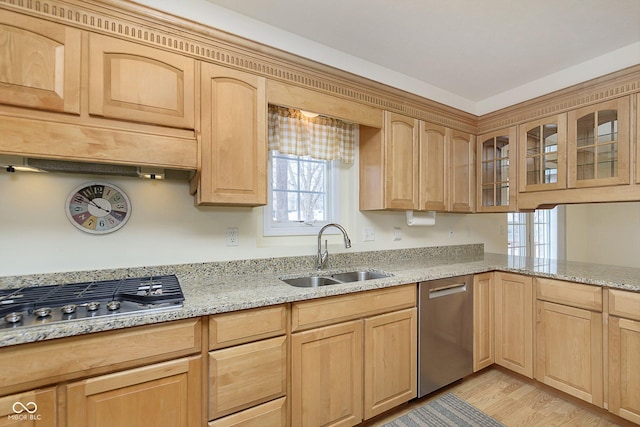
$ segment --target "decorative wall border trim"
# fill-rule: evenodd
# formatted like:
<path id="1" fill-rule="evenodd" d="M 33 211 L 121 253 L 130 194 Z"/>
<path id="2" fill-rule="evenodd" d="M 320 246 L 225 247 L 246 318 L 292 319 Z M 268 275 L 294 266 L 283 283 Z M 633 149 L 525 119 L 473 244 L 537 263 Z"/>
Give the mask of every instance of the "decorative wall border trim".
<path id="1" fill-rule="evenodd" d="M 260 75 L 267 78 L 374 107 L 395 112 L 469 133 L 480 134 L 632 93 L 640 92 L 640 66 L 633 67 L 479 117 L 413 94 L 255 42 L 124 0 L 0 0 L 0 8 L 57 22 L 86 30 L 164 49 L 201 60 Z"/>
<path id="2" fill-rule="evenodd" d="M 483 116 L 479 118 L 478 127 L 478 134 L 484 133 L 572 110 L 593 104 L 640 92 L 640 65 L 627 68 L 593 80 L 566 88 Z"/>

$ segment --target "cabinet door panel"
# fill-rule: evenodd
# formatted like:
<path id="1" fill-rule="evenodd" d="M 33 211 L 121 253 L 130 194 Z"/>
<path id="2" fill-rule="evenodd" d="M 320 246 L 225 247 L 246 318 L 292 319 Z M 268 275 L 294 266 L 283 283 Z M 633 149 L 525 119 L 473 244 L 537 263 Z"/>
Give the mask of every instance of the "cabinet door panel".
<path id="1" fill-rule="evenodd" d="M 364 324 L 364 418 L 368 419 L 408 401 L 417 396 L 417 309 L 413 308 L 365 319 Z"/>
<path id="2" fill-rule="evenodd" d="M 536 379 L 548 385 L 600 407 L 603 405 L 602 325 L 602 314 L 582 309 L 575 308 L 543 301 L 537 301 L 537 325 L 536 332 L 537 338 Z"/>
<path id="3" fill-rule="evenodd" d="M 78 114 L 80 106 L 80 77 L 81 31 L 76 29 L 10 12 L 4 10 L 0 17 L 0 33 L 2 37 L 0 44 L 0 103 L 8 104 L 44 110 Z"/>
<path id="4" fill-rule="evenodd" d="M 495 355 L 496 363 L 509 369 L 533 379 L 533 282 L 531 277 L 499 272 L 495 277 L 495 299 L 496 303 L 495 322 Z"/>
<path id="5" fill-rule="evenodd" d="M 89 73 L 89 114 L 124 120 L 141 122 L 180 128 L 193 129 L 195 120 L 195 63 L 193 59 L 145 46 L 91 33 L 90 38 Z"/>
<path id="6" fill-rule="evenodd" d="M 362 421 L 362 321 L 352 321 L 340 324 L 292 334 L 291 397 L 292 412 L 291 426 L 354 426 Z"/>
<path id="7" fill-rule="evenodd" d="M 609 410 L 618 415 L 639 425 L 640 422 L 640 322 L 611 316 L 609 320 Z"/>
<path id="8" fill-rule="evenodd" d="M 267 145 L 266 141 L 267 121 L 266 85 L 264 78 L 211 64 L 202 64 L 201 73 L 202 84 L 201 105 L 202 122 L 201 165 L 197 199 L 199 204 L 240 205 L 255 206 L 267 204 Z"/>
<path id="9" fill-rule="evenodd" d="M 468 213 L 474 211 L 475 201 L 475 136 L 457 131 L 450 130 L 451 134 L 450 139 L 450 150 L 449 203 L 448 210 L 452 212 L 459 212 Z"/>
<path id="10" fill-rule="evenodd" d="M 56 402 L 56 391 L 54 387 L 50 388 L 29 391 L 8 396 L 0 397 L 0 424 L 4 427 L 54 427 L 57 425 Z"/>
<path id="11" fill-rule="evenodd" d="M 283 396 L 286 392 L 287 353 L 286 336 L 274 338 L 215 351 L 209 353 L 209 418 L 213 419 Z"/>
<path id="12" fill-rule="evenodd" d="M 494 343 L 494 333 L 495 329 L 494 322 L 494 273 L 474 274 L 473 294 L 474 302 L 474 329 L 473 352 L 474 363 L 473 370 L 476 372 L 484 368 L 493 364 L 495 360 Z"/>
<path id="13" fill-rule="evenodd" d="M 628 184 L 630 180 L 629 168 L 630 164 L 630 97 L 624 97 L 575 110 L 568 113 L 568 188 L 575 188 Z"/>
<path id="14" fill-rule="evenodd" d="M 567 186 L 567 169 L 566 162 L 567 150 L 566 146 L 567 142 L 566 132 L 567 128 L 567 114 L 563 113 L 556 116 L 546 118 L 519 125 L 518 136 L 519 145 L 518 149 L 519 167 L 519 178 L 518 183 L 520 192 L 563 189 Z"/>
<path id="15" fill-rule="evenodd" d="M 517 129 L 514 125 L 513 127 L 479 136 L 477 140 L 477 169 L 476 173 L 477 179 L 477 210 L 481 212 L 501 212 L 514 211 L 516 207 L 517 190 L 516 186 L 517 174 L 517 151 L 516 147 Z"/>
<path id="16" fill-rule="evenodd" d="M 178 427 L 195 427 L 201 424 L 200 356 L 172 361 L 85 380 L 67 385 L 67 421 L 69 427 L 125 427 L 132 426 L 163 427 L 167 426 Z"/>
<path id="17" fill-rule="evenodd" d="M 446 127 L 435 125 L 421 121 L 420 124 L 420 161 L 419 165 L 420 179 L 420 187 L 419 208 L 422 210 L 429 210 L 446 211 L 446 205 L 447 201 L 446 194 L 448 176 L 447 175 L 447 164 L 448 158 L 446 137 L 447 135 Z"/>
<path id="18" fill-rule="evenodd" d="M 385 111 L 385 136 L 386 142 L 385 159 L 385 183 L 387 203 L 387 207 L 391 209 L 417 209 L 418 205 L 418 131 L 418 120 Z"/>

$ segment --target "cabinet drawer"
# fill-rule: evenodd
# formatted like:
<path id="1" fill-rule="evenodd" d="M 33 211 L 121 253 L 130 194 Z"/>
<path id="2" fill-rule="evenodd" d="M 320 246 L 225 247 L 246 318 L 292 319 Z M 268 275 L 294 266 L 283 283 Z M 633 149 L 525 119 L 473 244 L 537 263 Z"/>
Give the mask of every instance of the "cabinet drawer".
<path id="1" fill-rule="evenodd" d="M 416 284 L 411 284 L 396 287 L 325 298 L 302 302 L 294 303 L 292 307 L 292 331 L 296 331 L 345 321 L 371 315 L 413 307 L 416 305 Z"/>
<path id="2" fill-rule="evenodd" d="M 211 316 L 209 320 L 209 350 L 217 349 L 285 334 L 287 329 L 287 306 L 281 305 L 270 307 L 253 309 Z"/>
<path id="3" fill-rule="evenodd" d="M 111 331 L 3 348 L 0 352 L 0 394 L 9 393 L 19 390 L 112 371 L 174 358 L 199 352 L 201 348 L 201 324 L 199 319 L 184 320 Z"/>
<path id="4" fill-rule="evenodd" d="M 602 297 L 602 287 L 581 284 L 544 278 L 536 278 L 537 299 L 554 302 L 579 308 L 601 312 L 603 308 Z"/>
<path id="5" fill-rule="evenodd" d="M 631 292 L 613 289 L 609 289 L 609 311 L 610 315 L 622 317 L 640 321 L 640 293 Z"/>
<path id="6" fill-rule="evenodd" d="M 282 396 L 286 395 L 287 371 L 287 337 L 283 336 L 215 351 L 209 353 L 209 419 L 215 419 Z"/>
<path id="7" fill-rule="evenodd" d="M 287 426 L 287 412 L 286 397 L 282 398 L 260 405 L 209 423 L 209 427 L 263 427 L 267 426 L 272 427 L 283 427 Z"/>

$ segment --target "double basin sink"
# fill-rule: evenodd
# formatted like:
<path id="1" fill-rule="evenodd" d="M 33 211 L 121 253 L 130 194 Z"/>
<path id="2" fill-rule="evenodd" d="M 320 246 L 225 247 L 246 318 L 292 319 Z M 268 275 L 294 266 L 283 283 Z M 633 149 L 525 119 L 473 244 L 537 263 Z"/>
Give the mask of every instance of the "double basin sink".
<path id="1" fill-rule="evenodd" d="M 290 285 L 298 287 L 315 287 L 356 282 L 384 278 L 394 276 L 391 274 L 377 271 L 361 270 L 353 271 L 340 273 L 317 275 L 280 279 Z"/>

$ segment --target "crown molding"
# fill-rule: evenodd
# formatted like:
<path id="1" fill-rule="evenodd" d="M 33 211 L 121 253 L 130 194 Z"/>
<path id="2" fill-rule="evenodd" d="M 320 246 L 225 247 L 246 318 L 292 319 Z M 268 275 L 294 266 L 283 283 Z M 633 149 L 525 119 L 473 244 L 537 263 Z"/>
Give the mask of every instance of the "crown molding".
<path id="1" fill-rule="evenodd" d="M 157 47 L 201 60 L 263 76 L 269 79 L 309 89 L 385 110 L 393 111 L 474 134 L 476 127 L 476 116 L 416 95 L 411 94 L 329 66 L 313 61 L 191 21 L 144 6 L 121 0 L 0 0 L 0 7 L 97 33 L 105 34 L 141 44 Z"/>
<path id="2" fill-rule="evenodd" d="M 593 104 L 640 92 L 640 64 L 607 75 L 562 89 L 479 117 L 478 124 L 478 135 L 491 131 L 504 128 L 572 110 Z"/>
<path id="3" fill-rule="evenodd" d="M 480 117 L 414 94 L 341 70 L 198 23 L 145 6 L 123 0 L 0 0 L 0 8 L 57 22 L 73 27 L 171 51 L 200 60 L 263 76 L 268 79 L 330 95 L 373 107 L 398 113 L 465 132 L 477 134 L 499 129 L 640 91 L 640 65 L 632 67 L 487 114 Z"/>

